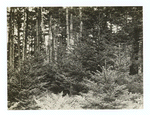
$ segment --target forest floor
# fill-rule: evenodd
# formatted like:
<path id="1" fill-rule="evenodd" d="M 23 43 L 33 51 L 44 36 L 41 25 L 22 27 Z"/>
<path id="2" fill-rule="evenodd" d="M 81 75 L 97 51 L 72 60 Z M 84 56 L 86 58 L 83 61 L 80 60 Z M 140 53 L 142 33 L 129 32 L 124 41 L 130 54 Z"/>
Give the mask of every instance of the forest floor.
<path id="1" fill-rule="evenodd" d="M 71 96 L 65 95 L 67 96 L 62 96 L 62 93 L 58 94 L 55 94 L 46 92 L 38 96 L 33 95 L 33 98 L 31 95 L 30 99 L 22 101 L 16 102 L 11 103 L 11 106 L 7 109 L 10 110 L 44 110 L 70 110 L 93 109 L 98 109 L 103 105 L 104 107 L 104 103 L 102 102 L 97 102 L 97 104 L 93 104 L 92 107 L 88 107 L 89 101 L 90 101 L 88 96 L 88 98 L 84 96 L 79 95 Z M 142 94 L 139 98 L 132 100 L 128 101 L 120 102 L 120 100 L 118 100 L 120 103 L 120 107 L 117 105 L 116 105 L 118 109 L 143 109 L 143 98 Z M 111 105 L 114 103 L 108 102 L 110 103 L 105 103 L 106 104 L 105 106 Z M 89 98 L 93 100 L 96 97 L 92 97 Z M 9 102 L 8 103 L 9 105 Z"/>
<path id="2" fill-rule="evenodd" d="M 91 109 L 100 109 L 143 109 L 143 94 L 141 93 L 139 93 L 142 88 L 139 83 L 134 81 L 127 89 L 131 91 L 123 90 L 121 89 L 122 85 L 114 88 L 113 91 L 107 90 L 110 92 L 99 94 L 101 93 L 97 93 L 101 90 L 96 91 L 90 90 L 86 93 L 80 93 L 77 95 L 67 95 L 69 94 L 63 95 L 63 91 L 57 94 L 51 93 L 53 92 L 46 90 L 48 89 L 43 90 L 42 88 L 42 90 L 35 88 L 31 91 L 35 93 L 29 95 L 27 99 L 25 96 L 25 94 L 23 94 L 22 98 L 16 101 L 17 102 L 12 102 L 8 101 L 8 110 L 72 110 Z M 123 93 L 117 94 L 120 96 L 116 97 L 118 90 L 120 89 Z M 30 92 L 32 92 L 28 90 L 24 91 L 22 90 L 23 93 Z M 113 86 L 114 85 L 110 86 L 113 87 Z"/>

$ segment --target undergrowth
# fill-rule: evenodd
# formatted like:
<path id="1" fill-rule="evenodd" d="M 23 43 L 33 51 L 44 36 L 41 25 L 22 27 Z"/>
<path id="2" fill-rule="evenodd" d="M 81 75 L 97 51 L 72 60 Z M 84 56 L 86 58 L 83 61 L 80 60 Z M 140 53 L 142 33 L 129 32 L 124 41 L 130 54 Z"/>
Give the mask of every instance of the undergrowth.
<path id="1" fill-rule="evenodd" d="M 33 76 L 34 80 L 32 80 L 26 79 L 35 83 L 31 82 L 30 87 L 25 87 L 18 93 L 18 97 L 19 98 L 15 99 L 19 101 L 14 102 L 9 105 L 9 109 L 19 109 L 23 110 L 30 109 L 35 110 L 40 109 L 44 110 L 67 109 L 142 109 L 143 107 L 143 91 L 141 87 L 138 85 L 142 85 L 142 75 L 138 75 L 130 76 L 126 73 L 121 73 L 113 70 L 107 69 L 103 67 L 103 72 L 98 71 L 96 72 L 90 73 L 91 78 L 85 77 L 82 82 L 78 83 L 80 85 L 79 87 L 83 86 L 85 87 L 87 91 L 85 92 L 81 90 L 79 91 L 78 95 L 76 94 L 69 94 L 78 86 L 73 86 L 73 80 L 72 80 L 68 78 L 64 76 L 66 75 L 56 73 L 54 76 L 42 76 L 34 77 Z M 57 85 L 59 89 L 61 86 L 63 91 L 64 89 L 64 92 L 58 89 L 54 89 L 58 91 L 56 92 L 53 91 L 52 88 L 57 87 Z M 54 82 L 57 80 L 63 83 L 62 85 L 58 82 Z M 45 79 L 48 79 L 49 77 L 49 82 Z M 56 79 L 53 82 L 52 79 Z M 70 92 L 65 92 L 67 90 Z M 65 87 L 66 89 L 63 88 Z"/>
<path id="2" fill-rule="evenodd" d="M 100 70 L 93 71 L 89 69 L 90 65 L 89 64 L 87 68 L 85 63 L 81 57 L 85 57 L 74 54 L 75 55 L 69 54 L 62 56 L 62 61 L 58 63 L 54 63 L 44 62 L 44 57 L 41 55 L 35 56 L 33 60 L 32 58 L 27 60 L 23 63 L 22 62 L 21 70 L 12 71 L 8 69 L 8 110 L 37 110 L 41 109 L 45 110 L 62 109 L 143 109 L 143 74 L 129 75 L 128 71 L 120 71 L 120 69 L 115 69 L 110 66 L 102 66 Z M 91 67 L 97 68 L 94 64 L 93 60 Z M 79 54 L 83 55 L 82 50 Z"/>

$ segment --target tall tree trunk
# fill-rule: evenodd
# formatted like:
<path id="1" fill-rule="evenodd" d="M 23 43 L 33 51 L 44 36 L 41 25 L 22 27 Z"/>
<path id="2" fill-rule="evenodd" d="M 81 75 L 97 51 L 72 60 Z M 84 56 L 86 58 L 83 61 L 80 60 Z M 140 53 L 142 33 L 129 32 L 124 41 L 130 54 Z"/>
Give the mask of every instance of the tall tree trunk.
<path id="1" fill-rule="evenodd" d="M 52 33 L 52 38 L 53 36 L 52 41 L 52 60 L 54 64 L 56 60 L 55 61 L 56 57 L 55 58 L 56 54 L 56 40 L 54 35 Z"/>
<path id="2" fill-rule="evenodd" d="M 139 45 L 139 41 L 140 29 L 137 27 L 135 27 L 134 30 L 134 35 L 132 47 L 132 53 L 131 60 L 130 73 L 128 74 L 133 75 L 138 74 L 138 59 Z"/>
<path id="3" fill-rule="evenodd" d="M 139 61 L 140 65 L 139 63 L 139 69 L 138 73 L 143 73 L 143 40 L 141 38 L 139 41 Z"/>
<path id="4" fill-rule="evenodd" d="M 18 41 L 18 45 L 17 43 L 18 49 L 18 71 L 22 70 L 21 69 L 21 61 L 22 63 L 21 56 L 20 43 L 20 31 L 21 25 L 21 21 L 20 12 L 21 14 L 20 9 L 18 9 L 18 13 L 17 11 L 18 15 L 17 19 L 18 17 L 17 24 L 17 29 Z M 19 71 L 19 76 L 20 86 L 21 88 L 21 78 L 20 73 Z"/>
<path id="5" fill-rule="evenodd" d="M 110 34 L 112 34 L 112 17 L 110 12 L 110 21 L 111 19 L 110 24 Z"/>
<path id="6" fill-rule="evenodd" d="M 22 61 L 24 61 L 24 56 L 25 58 L 24 54 L 25 46 L 25 27 L 26 23 L 25 25 L 26 21 L 26 17 L 25 8 L 24 9 L 24 18 L 23 29 L 24 33 L 23 31 L 23 38 L 24 36 L 23 41 L 22 46 L 23 44 L 22 51 Z"/>
<path id="7" fill-rule="evenodd" d="M 24 34 L 23 42 L 23 46 L 22 57 L 22 61 L 24 61 L 26 57 L 26 49 L 27 47 L 26 46 L 27 42 L 26 44 L 27 40 L 26 41 L 27 37 L 27 28 L 28 24 L 27 20 L 28 16 L 27 9 L 29 8 L 24 8 L 24 26 L 23 30 L 24 30 L 23 34 Z"/>
<path id="8" fill-rule="evenodd" d="M 79 36 L 82 37 L 82 30 L 83 32 L 82 27 L 83 24 L 82 19 L 82 7 L 80 7 L 79 10 L 80 23 L 80 32 Z"/>
<path id="9" fill-rule="evenodd" d="M 142 39 L 141 45 L 140 49 L 141 47 L 141 62 L 142 60 L 141 67 L 141 71 L 143 74 L 143 41 Z"/>
<path id="10" fill-rule="evenodd" d="M 24 38 L 25 36 L 24 41 L 24 60 L 26 60 L 27 55 L 26 51 L 27 53 L 27 41 L 28 37 L 27 39 L 28 33 L 28 6 L 25 11 L 26 15 L 25 16 L 25 21 L 26 19 L 25 24 L 25 31 L 24 36 L 25 34 Z"/>
<path id="11" fill-rule="evenodd" d="M 20 44 L 20 28 L 21 24 L 20 19 L 22 17 L 19 16 L 20 14 L 19 10 L 18 12 L 18 18 L 17 22 L 18 20 L 17 25 L 18 25 L 17 30 L 18 34 L 17 32 L 18 38 L 18 68 L 20 71 L 21 63 L 21 57 Z"/>
<path id="12" fill-rule="evenodd" d="M 68 48 L 70 43 L 69 42 L 69 26 L 68 13 L 68 7 L 66 7 L 66 29 L 67 41 L 67 48 Z"/>
<path id="13" fill-rule="evenodd" d="M 71 8 L 70 21 L 70 44 L 73 45 L 74 45 L 73 34 L 73 19 L 72 10 L 72 6 Z"/>
<path id="14" fill-rule="evenodd" d="M 10 13 L 7 14 L 7 20 L 9 17 L 8 24 L 8 28 L 7 26 L 8 30 L 7 29 L 8 33 L 8 36 L 7 41 L 8 39 L 7 44 L 7 58 L 9 68 L 11 65 L 11 61 L 10 63 L 11 57 L 11 39 L 12 35 L 11 37 L 12 31 L 12 8 L 6 10 Z"/>
<path id="15" fill-rule="evenodd" d="M 35 49 L 34 49 L 36 53 L 37 53 L 39 49 L 38 50 L 39 44 L 39 19 L 38 12 L 39 8 L 37 8 L 36 13 L 36 19 L 37 17 L 36 22 L 36 38 L 35 42 L 34 46 L 35 44 Z"/>
<path id="16" fill-rule="evenodd" d="M 48 43 L 47 54 L 49 62 L 52 62 L 52 55 L 53 57 L 52 52 L 55 52 L 51 50 L 55 49 L 51 46 L 55 44 L 52 44 L 53 39 L 52 34 L 52 15 L 50 13 L 49 18 L 49 38 Z"/>
<path id="17" fill-rule="evenodd" d="M 41 7 L 39 7 L 38 10 L 38 31 L 39 35 L 38 40 L 38 51 L 40 51 L 41 47 L 41 39 L 42 41 L 41 36 L 42 38 L 41 29 Z"/>
<path id="18" fill-rule="evenodd" d="M 14 48 L 14 18 L 13 20 L 14 14 L 14 9 L 12 8 L 11 18 L 12 22 L 11 21 L 12 24 L 10 30 L 12 27 L 11 34 L 11 45 L 10 45 L 12 50 L 10 52 L 10 60 L 11 66 L 10 66 L 12 69 L 13 71 L 14 67 L 14 61 L 15 57 Z"/>
<path id="19" fill-rule="evenodd" d="M 55 64 L 57 61 L 57 57 L 58 53 L 57 55 L 58 51 L 58 37 L 55 36 L 54 39 L 55 37 Z M 56 30 L 55 29 L 55 31 L 56 31 Z"/>
<path id="20" fill-rule="evenodd" d="M 14 9 L 12 8 L 10 8 L 10 13 L 9 26 L 9 39 L 8 37 L 10 45 L 10 46 L 8 50 L 9 50 L 9 65 L 12 70 L 14 69 L 14 41 L 13 43 L 14 35 L 14 26 L 13 21 L 14 23 L 13 19 L 14 13 Z"/>
<path id="21" fill-rule="evenodd" d="M 58 36 L 58 40 L 59 44 L 57 51 L 57 63 L 61 63 L 62 57 L 62 53 L 63 49 L 62 44 L 62 37 L 63 35 L 62 32 L 60 36 Z M 60 14 L 62 13 L 59 12 L 59 22 L 57 23 L 61 24 L 61 20 L 60 19 L 61 19 Z"/>
<path id="22" fill-rule="evenodd" d="M 44 31 L 44 25 L 43 12 L 43 8 L 41 6 L 41 25 L 40 23 L 41 27 L 41 50 L 43 50 L 43 47 L 42 47 L 44 44 L 45 38 L 44 37 L 44 33 L 43 35 Z"/>
<path id="23" fill-rule="evenodd" d="M 30 44 L 31 49 L 30 47 L 31 51 L 30 53 L 32 58 L 32 55 L 34 57 L 33 53 L 34 55 L 34 42 L 33 44 L 34 38 L 32 36 L 30 39 L 31 46 Z"/>
<path id="24" fill-rule="evenodd" d="M 100 19 L 100 12 L 99 10 L 98 22 L 99 20 L 98 25 L 98 40 L 100 40 L 101 39 L 100 34 L 100 24 L 101 26 Z"/>
<path id="25" fill-rule="evenodd" d="M 10 12 L 10 9 L 11 8 L 7 8 L 7 12 L 8 12 L 10 13 L 8 13 L 7 14 L 7 63 L 9 66 L 9 62 L 10 52 L 10 37 L 11 35 L 10 30 L 11 26 L 10 28 L 11 23 Z"/>

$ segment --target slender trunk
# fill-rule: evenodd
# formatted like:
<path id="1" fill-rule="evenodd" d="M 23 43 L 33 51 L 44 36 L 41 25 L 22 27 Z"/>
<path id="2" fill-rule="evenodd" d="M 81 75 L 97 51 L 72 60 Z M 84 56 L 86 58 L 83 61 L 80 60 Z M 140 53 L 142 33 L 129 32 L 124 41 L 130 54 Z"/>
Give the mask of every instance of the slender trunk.
<path id="1" fill-rule="evenodd" d="M 143 41 L 141 40 L 139 40 L 139 61 L 140 65 L 139 63 L 139 69 L 138 73 L 143 73 Z"/>
<path id="2" fill-rule="evenodd" d="M 25 26 L 24 24 L 25 28 L 25 31 L 24 36 L 25 34 L 24 43 L 24 60 L 26 60 L 27 55 L 26 51 L 27 53 L 27 42 L 28 28 L 28 6 L 25 11 L 26 15 L 25 16 Z"/>
<path id="3" fill-rule="evenodd" d="M 83 26 L 82 17 L 82 7 L 80 7 L 79 10 L 80 23 L 80 32 L 79 37 L 82 37 L 82 24 Z"/>
<path id="4" fill-rule="evenodd" d="M 141 43 L 141 62 L 142 60 L 141 67 L 141 71 L 143 74 L 143 40 Z"/>
<path id="5" fill-rule="evenodd" d="M 61 49 L 62 45 L 62 42 L 63 34 L 61 34 L 62 37 L 59 36 L 59 46 Z M 61 20 L 61 16 L 60 15 L 61 15 L 59 11 L 59 24 L 60 22 L 61 24 L 60 18 Z"/>
<path id="6" fill-rule="evenodd" d="M 55 62 L 55 38 L 53 36 L 52 43 L 52 60 L 54 64 Z"/>
<path id="7" fill-rule="evenodd" d="M 62 45 L 62 37 L 63 35 L 61 33 L 62 36 L 58 36 L 59 48 L 58 46 L 57 52 L 58 56 L 57 54 L 57 62 L 60 63 L 61 63 L 62 57 L 62 50 L 63 52 Z M 60 11 L 59 13 L 59 25 L 61 22 L 60 18 L 61 19 L 60 15 Z"/>
<path id="8" fill-rule="evenodd" d="M 24 60 L 24 56 L 25 44 L 25 25 L 26 19 L 25 14 L 26 16 L 25 12 L 25 8 L 24 10 L 24 20 L 23 29 L 24 33 L 23 31 L 23 37 L 24 35 L 22 46 L 23 44 L 22 51 L 22 63 Z"/>
<path id="9" fill-rule="evenodd" d="M 105 58 L 105 63 L 104 74 L 105 82 L 107 82 L 106 74 L 107 72 L 107 63 Z"/>
<path id="10" fill-rule="evenodd" d="M 55 62 L 57 62 L 57 58 L 58 48 L 58 38 L 57 37 L 55 38 L 54 36 L 55 40 Z"/>
<path id="11" fill-rule="evenodd" d="M 110 21 L 111 19 L 110 24 L 110 34 L 112 34 L 112 24 L 111 13 L 110 14 Z"/>
<path id="12" fill-rule="evenodd" d="M 55 62 L 56 57 L 55 59 L 56 48 L 56 40 L 53 34 L 52 43 L 52 60 L 54 64 Z"/>
<path id="13" fill-rule="evenodd" d="M 73 45 L 74 45 L 73 34 L 73 19 L 72 10 L 72 6 L 71 8 L 70 21 L 70 44 Z"/>
<path id="14" fill-rule="evenodd" d="M 40 51 L 41 47 L 41 39 L 42 41 L 41 36 L 41 7 L 39 7 L 38 10 L 38 35 L 39 33 L 38 38 L 38 50 L 40 53 L 41 49 Z"/>
<path id="15" fill-rule="evenodd" d="M 18 26 L 17 30 L 18 34 L 17 32 L 18 38 L 18 67 L 20 71 L 21 63 L 21 57 L 20 44 L 20 18 L 19 14 L 20 16 L 20 12 L 18 12 L 18 21 L 17 19 L 18 23 L 17 21 Z"/>
<path id="16" fill-rule="evenodd" d="M 24 29 L 23 35 L 24 33 L 23 37 L 24 36 L 23 40 L 23 44 L 22 55 L 22 61 L 26 60 L 25 59 L 25 57 L 26 53 L 25 55 L 26 51 L 25 53 L 26 47 L 26 37 L 25 39 L 26 33 L 26 18 L 27 20 L 26 16 L 27 18 L 26 12 L 26 8 L 24 8 L 24 26 L 23 31 Z"/>
<path id="17" fill-rule="evenodd" d="M 138 62 L 137 64 L 138 60 L 139 44 L 139 37 L 140 31 L 136 26 L 134 29 L 134 35 L 132 47 L 132 53 L 131 60 L 130 73 L 128 74 L 133 75 L 138 74 Z"/>
<path id="18" fill-rule="evenodd" d="M 70 43 L 69 42 L 69 28 L 68 15 L 68 8 L 66 8 L 66 29 L 67 41 L 67 48 L 68 48 Z"/>
<path id="19" fill-rule="evenodd" d="M 98 19 L 99 20 L 98 24 L 99 22 L 98 27 L 98 40 L 100 40 L 101 39 L 100 34 L 100 12 L 99 10 L 99 14 Z"/>
<path id="20" fill-rule="evenodd" d="M 34 46 L 35 44 L 35 52 L 38 52 L 39 42 L 39 31 L 38 26 L 39 28 L 38 23 L 39 25 L 38 21 L 39 23 L 38 19 L 39 21 L 38 13 L 38 9 L 40 8 L 37 8 L 36 15 L 37 19 L 36 20 L 36 38 Z"/>
<path id="21" fill-rule="evenodd" d="M 10 50 L 10 37 L 11 35 L 10 30 L 11 26 L 10 28 L 11 22 L 10 13 L 10 9 L 7 8 L 7 12 L 9 12 L 7 15 L 7 64 L 9 64 Z"/>
<path id="22" fill-rule="evenodd" d="M 45 40 L 44 33 L 43 35 L 44 31 L 44 23 L 43 16 L 42 11 L 43 13 L 43 8 L 41 6 L 41 50 L 43 50 L 43 49 L 42 45 L 43 47 Z"/>
<path id="23" fill-rule="evenodd" d="M 21 64 L 22 60 L 21 62 L 21 56 L 20 43 L 20 31 L 21 25 L 21 21 L 20 12 L 21 14 L 20 10 L 19 8 L 17 13 L 18 13 L 17 27 L 18 43 L 17 46 L 18 44 L 18 71 L 22 70 L 21 69 Z M 20 72 L 19 72 L 20 86 L 21 88 L 21 79 Z"/>
<path id="24" fill-rule="evenodd" d="M 38 36 L 37 31 L 37 19 L 36 22 L 36 26 L 35 24 L 36 31 L 36 35 L 34 39 L 34 55 L 35 53 L 37 50 L 36 51 L 37 45 L 37 34 Z"/>
<path id="25" fill-rule="evenodd" d="M 49 35 L 48 46 L 47 53 L 49 62 L 52 62 L 52 43 L 51 42 L 53 41 L 52 32 L 52 21 L 51 23 L 52 19 L 52 15 L 50 13 L 49 20 Z"/>
<path id="26" fill-rule="evenodd" d="M 14 69 L 14 44 L 13 40 L 14 34 L 14 26 L 13 22 L 14 10 L 13 8 L 10 8 L 10 13 L 9 26 L 9 39 L 8 37 L 10 46 L 8 50 L 9 50 L 9 58 L 8 56 L 9 60 L 9 65 L 12 70 Z"/>
<path id="27" fill-rule="evenodd" d="M 119 68 L 121 65 L 121 53 L 120 49 L 121 51 L 121 46 L 119 42 L 119 61 L 118 59 L 119 63 Z"/>
<path id="28" fill-rule="evenodd" d="M 77 33 L 76 36 L 76 42 L 78 42 L 79 38 L 79 33 Z"/>
<path id="29" fill-rule="evenodd" d="M 11 46 L 12 52 L 10 56 L 12 56 L 12 62 L 11 60 L 12 64 L 12 71 L 15 67 L 15 51 L 14 38 L 14 28 L 15 30 L 14 22 L 14 18 L 13 21 L 12 28 L 12 32 L 11 37 L 12 35 L 11 40 Z M 13 17 L 14 15 L 14 9 L 13 11 Z"/>
<path id="30" fill-rule="evenodd" d="M 20 71 L 21 63 L 21 58 L 20 45 L 20 30 L 19 29 L 21 28 L 18 28 L 18 67 Z"/>
<path id="31" fill-rule="evenodd" d="M 8 38 L 7 51 L 7 58 L 9 66 L 10 68 L 11 66 L 12 61 L 11 63 L 12 58 L 11 60 L 12 57 L 11 55 L 12 53 L 12 52 L 11 48 L 12 50 L 11 46 L 12 42 L 11 44 L 12 39 L 11 41 L 12 33 L 12 8 L 10 8 L 10 14 L 9 12 L 7 19 L 9 16 L 8 27 Z"/>
<path id="32" fill-rule="evenodd" d="M 33 40 L 34 40 L 32 36 L 30 39 L 31 46 L 30 47 L 31 53 L 30 51 L 31 57 L 32 57 L 34 53 L 34 45 Z"/>

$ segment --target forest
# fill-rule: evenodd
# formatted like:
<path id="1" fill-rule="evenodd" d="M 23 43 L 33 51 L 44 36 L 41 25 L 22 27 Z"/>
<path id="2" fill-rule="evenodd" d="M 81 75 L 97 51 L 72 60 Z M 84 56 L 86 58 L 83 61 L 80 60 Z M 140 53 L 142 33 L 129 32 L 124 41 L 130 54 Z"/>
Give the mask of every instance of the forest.
<path id="1" fill-rule="evenodd" d="M 80 110 L 95 109 L 99 110 L 104 109 L 143 109 L 143 7 L 138 6 L 122 7 L 98 7 L 94 6 L 82 7 L 71 7 L 7 7 L 7 106 L 8 110 Z"/>

